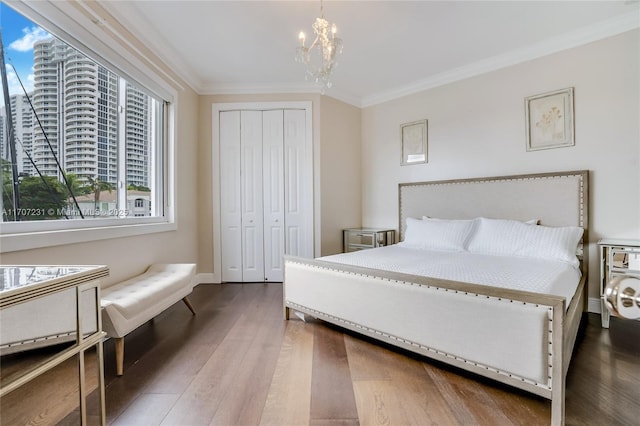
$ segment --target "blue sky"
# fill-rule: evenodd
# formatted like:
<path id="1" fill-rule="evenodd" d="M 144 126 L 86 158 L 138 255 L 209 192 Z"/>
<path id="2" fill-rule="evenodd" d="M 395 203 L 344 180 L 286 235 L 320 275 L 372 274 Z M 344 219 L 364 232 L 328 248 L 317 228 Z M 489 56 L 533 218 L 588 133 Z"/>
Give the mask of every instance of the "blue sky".
<path id="1" fill-rule="evenodd" d="M 6 61 L 9 91 L 11 95 L 21 93 L 23 93 L 11 64 L 15 67 L 21 80 L 27 91 L 33 90 L 33 43 L 37 41 L 50 36 L 46 31 L 9 7 L 5 3 L 0 3 L 0 28 L 2 32 L 2 41 L 4 45 L 5 63 Z"/>

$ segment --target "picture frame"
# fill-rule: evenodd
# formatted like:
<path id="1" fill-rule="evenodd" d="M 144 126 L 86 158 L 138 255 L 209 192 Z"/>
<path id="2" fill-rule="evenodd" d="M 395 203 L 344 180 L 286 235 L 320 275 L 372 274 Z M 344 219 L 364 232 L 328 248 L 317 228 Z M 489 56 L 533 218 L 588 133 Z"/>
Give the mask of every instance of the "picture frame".
<path id="1" fill-rule="evenodd" d="M 427 163 L 428 161 L 428 121 L 426 119 L 407 123 L 400 125 L 401 145 L 401 165 L 409 165 Z"/>
<path id="2" fill-rule="evenodd" d="M 575 146 L 574 129 L 574 87 L 562 89 L 525 98 L 526 128 L 526 151 L 532 151 L 571 146 Z"/>

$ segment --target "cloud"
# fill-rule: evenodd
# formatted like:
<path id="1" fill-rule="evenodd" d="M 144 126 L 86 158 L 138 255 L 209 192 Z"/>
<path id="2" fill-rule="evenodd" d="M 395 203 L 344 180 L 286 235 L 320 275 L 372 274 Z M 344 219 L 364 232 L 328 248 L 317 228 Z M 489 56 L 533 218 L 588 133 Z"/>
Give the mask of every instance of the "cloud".
<path id="1" fill-rule="evenodd" d="M 40 27 L 35 26 L 30 28 L 26 27 L 22 29 L 23 37 L 16 40 L 9 44 L 8 48 L 20 52 L 25 52 L 29 51 L 33 49 L 33 44 L 38 41 L 51 37 L 49 33 Z"/>
<path id="2" fill-rule="evenodd" d="M 10 95 L 25 94 L 20 84 L 20 82 L 14 70 L 10 65 L 6 65 L 7 75 L 7 81 Z M 24 76 L 22 79 L 22 83 L 24 86 L 27 93 L 31 93 L 34 89 L 34 74 L 29 74 L 25 80 Z"/>
<path id="3" fill-rule="evenodd" d="M 7 70 L 7 81 L 10 95 L 13 95 L 22 92 L 22 90 L 20 86 L 16 75 L 14 71 L 10 66 L 6 66 Z"/>

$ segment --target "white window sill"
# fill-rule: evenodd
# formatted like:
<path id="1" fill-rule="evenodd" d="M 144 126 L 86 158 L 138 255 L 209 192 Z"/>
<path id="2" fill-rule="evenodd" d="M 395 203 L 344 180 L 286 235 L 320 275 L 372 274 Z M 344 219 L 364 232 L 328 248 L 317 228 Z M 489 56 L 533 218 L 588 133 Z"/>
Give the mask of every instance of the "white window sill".
<path id="1" fill-rule="evenodd" d="M 1 224 L 2 230 L 0 237 L 0 253 L 3 253 L 70 244 L 117 238 L 172 231 L 177 229 L 176 223 L 163 220 L 162 222 L 142 223 L 126 223 L 107 226 L 99 226 L 96 222 L 94 227 L 45 230 L 8 233 L 9 224 L 5 223 Z"/>

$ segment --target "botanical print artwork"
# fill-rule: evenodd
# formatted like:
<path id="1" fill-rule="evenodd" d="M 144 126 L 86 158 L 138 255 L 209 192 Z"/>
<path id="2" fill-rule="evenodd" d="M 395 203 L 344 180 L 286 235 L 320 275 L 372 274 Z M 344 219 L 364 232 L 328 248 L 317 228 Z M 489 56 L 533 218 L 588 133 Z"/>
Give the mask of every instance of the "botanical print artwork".
<path id="1" fill-rule="evenodd" d="M 525 103 L 526 108 L 527 132 L 527 150 L 529 151 L 574 145 L 573 124 L 573 88 L 569 88 L 553 92 L 526 98 Z"/>
<path id="2" fill-rule="evenodd" d="M 559 143 L 563 143 L 566 137 L 565 129 L 563 100 L 561 96 L 555 96 L 540 101 L 534 108 L 532 120 L 535 124 L 535 128 L 532 131 L 532 136 L 534 136 L 538 146 L 545 145 L 551 145 Z"/>
<path id="3" fill-rule="evenodd" d="M 414 157 L 421 156 L 420 160 L 424 160 L 424 156 L 422 144 L 423 138 L 423 130 L 421 126 L 412 126 L 403 128 L 403 136 L 405 153 L 407 157 L 408 162 L 412 162 L 418 159 Z"/>
<path id="4" fill-rule="evenodd" d="M 417 121 L 419 122 L 408 123 L 401 126 L 402 152 L 402 165 L 422 163 L 427 162 L 427 120 Z"/>

